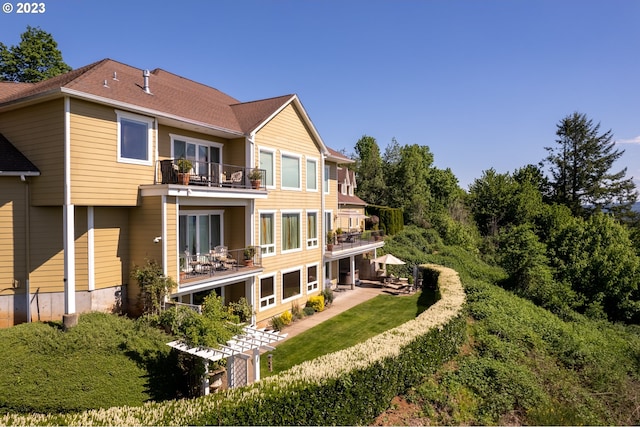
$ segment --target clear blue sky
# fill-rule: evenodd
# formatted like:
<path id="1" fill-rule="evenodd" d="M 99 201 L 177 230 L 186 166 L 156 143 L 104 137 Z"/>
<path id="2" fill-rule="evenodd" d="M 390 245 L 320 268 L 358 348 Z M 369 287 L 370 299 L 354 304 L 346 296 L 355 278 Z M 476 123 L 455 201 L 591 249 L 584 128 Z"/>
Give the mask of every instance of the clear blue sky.
<path id="1" fill-rule="evenodd" d="M 298 0 L 165 1 L 131 0 L 47 0 L 44 15 L 0 14 L 0 41 L 9 46 L 17 44 L 27 25 L 38 26 L 54 36 L 66 62 L 74 68 L 108 57 L 142 69 L 162 68 L 218 89 L 244 102 L 292 93 L 299 96 L 326 145 L 352 153 L 357 140 L 364 135 L 374 136 L 383 151 L 394 136 L 400 144 L 429 145 L 438 168 L 451 168 L 465 189 L 489 167 L 504 173 L 545 158 L 544 146 L 554 146 L 556 123 L 576 110 L 601 123 L 602 130 L 613 129 L 615 139 L 626 152 L 616 169 L 626 167 L 640 185 L 640 0 L 508 0 L 496 1 L 416 0 L 412 1 Z"/>

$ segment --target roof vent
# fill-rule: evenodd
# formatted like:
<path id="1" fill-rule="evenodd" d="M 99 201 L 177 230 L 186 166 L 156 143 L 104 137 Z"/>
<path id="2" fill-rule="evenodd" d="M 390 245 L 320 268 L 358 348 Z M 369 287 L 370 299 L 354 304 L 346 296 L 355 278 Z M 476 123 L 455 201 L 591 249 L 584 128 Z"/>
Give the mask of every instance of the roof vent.
<path id="1" fill-rule="evenodd" d="M 144 69 L 143 72 L 144 83 L 143 90 L 148 94 L 152 94 L 149 88 L 149 82 L 150 72 L 148 69 Z"/>
<path id="2" fill-rule="evenodd" d="M 107 88 L 109 87 L 107 83 L 107 81 L 105 78 L 103 85 L 103 87 Z"/>
<path id="3" fill-rule="evenodd" d="M 118 81 L 117 74 L 118 73 L 114 71 L 113 74 L 113 80 Z"/>

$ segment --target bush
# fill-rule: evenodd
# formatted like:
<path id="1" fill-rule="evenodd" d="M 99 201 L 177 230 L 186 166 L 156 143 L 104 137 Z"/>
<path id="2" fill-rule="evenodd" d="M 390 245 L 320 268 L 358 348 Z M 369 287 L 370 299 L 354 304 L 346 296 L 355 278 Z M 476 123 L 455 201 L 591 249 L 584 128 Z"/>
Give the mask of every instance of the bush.
<path id="1" fill-rule="evenodd" d="M 306 307 L 310 307 L 314 309 L 314 311 L 319 312 L 323 311 L 325 307 L 324 302 L 324 296 L 320 295 L 310 297 L 309 298 L 306 304 Z"/>
<path id="2" fill-rule="evenodd" d="M 327 288 L 322 291 L 322 296 L 324 297 L 325 305 L 325 306 L 329 306 L 333 302 L 334 298 L 334 293 L 332 289 L 328 288 Z"/>
<path id="3" fill-rule="evenodd" d="M 284 328 L 285 324 L 281 316 L 275 316 L 271 318 L 270 323 L 272 329 L 277 331 L 281 331 Z"/>
<path id="4" fill-rule="evenodd" d="M 302 311 L 297 301 L 293 301 L 291 305 L 291 309 L 292 319 L 293 321 L 298 320 L 303 318 L 306 313 Z"/>
<path id="5" fill-rule="evenodd" d="M 313 307 L 307 306 L 303 308 L 304 315 L 309 316 L 314 314 L 315 313 L 315 309 Z"/>
<path id="6" fill-rule="evenodd" d="M 286 311 L 280 315 L 280 317 L 284 325 L 288 325 L 291 324 L 293 317 L 291 313 L 292 312 Z"/>

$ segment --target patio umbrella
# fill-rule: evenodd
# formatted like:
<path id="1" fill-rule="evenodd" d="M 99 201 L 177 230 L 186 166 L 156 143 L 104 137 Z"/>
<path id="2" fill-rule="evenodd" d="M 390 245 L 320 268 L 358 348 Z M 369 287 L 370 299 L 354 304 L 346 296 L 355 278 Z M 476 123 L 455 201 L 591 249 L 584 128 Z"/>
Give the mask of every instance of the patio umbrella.
<path id="1" fill-rule="evenodd" d="M 387 267 L 386 269 L 387 264 L 396 265 L 401 265 L 406 263 L 393 255 L 391 254 L 386 254 L 384 255 L 374 259 L 373 261 L 380 264 L 384 264 L 384 269 L 385 273 L 384 273 L 386 277 L 386 275 Z"/>

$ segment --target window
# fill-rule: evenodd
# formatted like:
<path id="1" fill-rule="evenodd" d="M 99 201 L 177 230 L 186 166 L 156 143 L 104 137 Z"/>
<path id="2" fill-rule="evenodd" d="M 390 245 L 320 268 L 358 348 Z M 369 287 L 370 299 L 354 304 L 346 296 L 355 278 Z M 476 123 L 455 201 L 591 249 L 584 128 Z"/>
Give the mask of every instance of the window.
<path id="1" fill-rule="evenodd" d="M 274 154 L 272 151 L 268 151 L 261 149 L 259 155 L 259 165 L 260 169 L 264 169 L 266 171 L 265 176 L 265 185 L 272 187 L 274 186 L 274 179 L 275 163 Z"/>
<path id="2" fill-rule="evenodd" d="M 307 190 L 317 191 L 317 160 L 308 159 L 306 162 L 307 167 L 306 170 L 306 182 Z"/>
<path id="3" fill-rule="evenodd" d="M 311 266 L 307 266 L 307 293 L 312 292 L 318 289 L 318 265 L 316 264 Z"/>
<path id="4" fill-rule="evenodd" d="M 275 221 L 275 217 L 274 213 L 260 213 L 260 243 L 262 254 L 263 256 L 274 255 L 275 253 L 275 243 L 274 236 L 275 230 L 274 226 Z"/>
<path id="5" fill-rule="evenodd" d="M 330 211 L 325 211 L 325 216 L 324 221 L 325 221 L 324 225 L 327 232 L 333 230 L 333 225 L 332 220 L 333 212 L 329 210 Z M 325 244 L 329 243 L 325 241 Z"/>
<path id="6" fill-rule="evenodd" d="M 264 309 L 275 305 L 275 276 L 270 276 L 268 277 L 264 277 L 260 279 L 260 309 Z"/>
<path id="7" fill-rule="evenodd" d="M 223 241 L 222 230 L 222 212 L 218 213 L 198 214 L 181 214 L 179 217 L 179 248 L 181 255 L 185 254 L 192 255 L 209 253 L 216 246 L 221 245 Z"/>
<path id="8" fill-rule="evenodd" d="M 307 248 L 318 247 L 318 229 L 317 212 L 307 212 Z"/>
<path id="9" fill-rule="evenodd" d="M 290 155 L 283 154 L 281 158 L 281 172 L 282 188 L 287 189 L 301 190 L 300 163 L 300 159 L 298 156 Z"/>
<path id="10" fill-rule="evenodd" d="M 325 166 L 324 169 L 324 176 L 323 181 L 324 193 L 329 194 L 329 190 L 330 170 L 330 166 Z"/>
<path id="11" fill-rule="evenodd" d="M 118 123 L 118 161 L 128 163 L 147 165 L 152 165 L 152 160 L 151 156 L 152 148 L 152 139 L 153 119 L 142 116 L 116 111 Z"/>
<path id="12" fill-rule="evenodd" d="M 202 176 L 210 176 L 217 171 L 209 166 L 212 164 L 218 165 L 221 163 L 222 149 L 222 145 L 208 141 L 191 138 L 183 137 L 171 134 L 173 150 L 173 159 L 185 158 L 193 162 L 193 173 Z"/>
<path id="13" fill-rule="evenodd" d="M 301 245 L 300 230 L 301 226 L 300 221 L 300 213 L 283 213 L 282 216 L 281 226 L 282 230 L 282 252 L 288 251 L 292 251 L 301 249 Z"/>
<path id="14" fill-rule="evenodd" d="M 296 270 L 282 273 L 282 298 L 283 302 L 301 295 L 301 271 L 298 269 Z"/>

